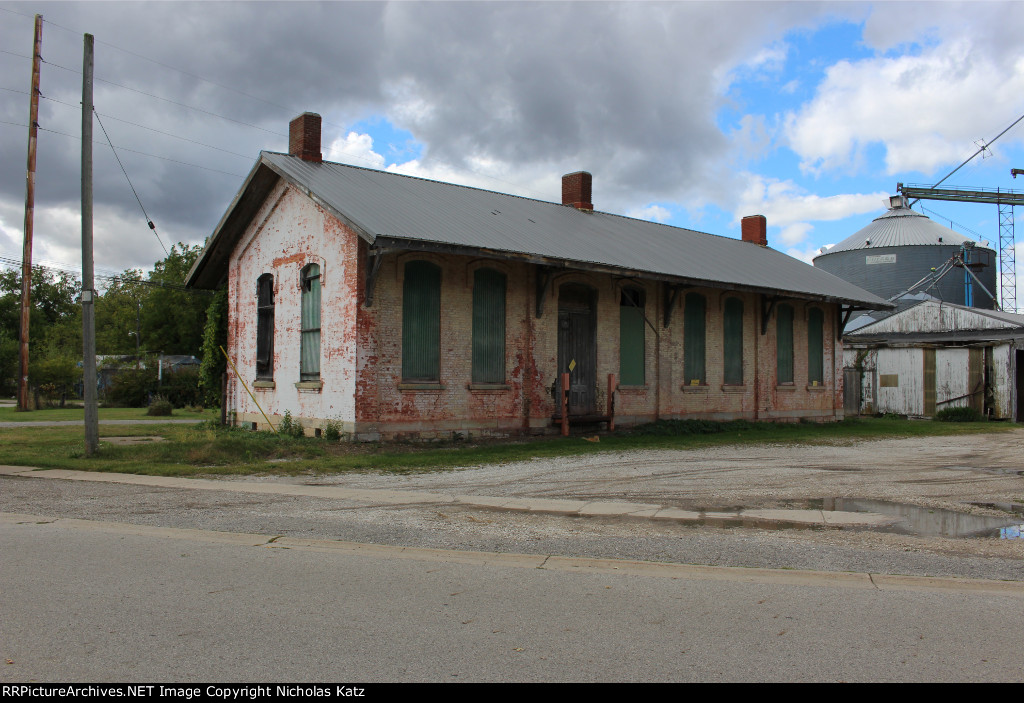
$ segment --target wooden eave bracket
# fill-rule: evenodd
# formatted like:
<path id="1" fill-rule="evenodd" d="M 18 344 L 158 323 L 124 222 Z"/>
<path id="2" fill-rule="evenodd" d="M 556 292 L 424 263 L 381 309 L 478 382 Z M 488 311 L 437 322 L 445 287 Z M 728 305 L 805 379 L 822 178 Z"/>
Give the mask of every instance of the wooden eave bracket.
<path id="1" fill-rule="evenodd" d="M 842 306 L 843 315 L 837 331 L 837 340 L 841 340 L 846 327 L 853 312 L 868 309 L 854 306 Z"/>
<path id="2" fill-rule="evenodd" d="M 551 267 L 543 266 L 538 266 L 536 278 L 536 318 L 541 318 L 543 314 L 545 301 L 551 287 L 554 271 Z"/>
<path id="3" fill-rule="evenodd" d="M 770 296 L 762 295 L 762 308 L 761 331 L 761 336 L 766 335 L 768 323 L 774 310 L 775 305 L 781 299 L 777 296 Z"/>
<path id="4" fill-rule="evenodd" d="M 364 305 L 368 308 L 372 306 L 376 281 L 385 251 L 384 249 L 370 248 L 367 252 L 365 299 Z"/>
<path id="5" fill-rule="evenodd" d="M 671 284 L 666 283 L 663 287 L 664 311 L 663 328 L 667 328 L 670 326 L 672 315 L 681 292 L 691 286 Z"/>

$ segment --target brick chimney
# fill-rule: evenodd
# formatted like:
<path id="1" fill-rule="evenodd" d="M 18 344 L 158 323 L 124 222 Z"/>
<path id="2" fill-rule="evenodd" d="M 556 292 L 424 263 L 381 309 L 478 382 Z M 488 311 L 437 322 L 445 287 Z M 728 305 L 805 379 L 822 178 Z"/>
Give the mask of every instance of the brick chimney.
<path id="1" fill-rule="evenodd" d="M 766 223 L 766 218 L 762 215 L 747 216 L 742 218 L 741 223 L 742 240 L 763 246 L 767 246 Z"/>
<path id="2" fill-rule="evenodd" d="M 321 142 L 321 127 L 322 119 L 320 115 L 312 112 L 305 112 L 292 120 L 289 124 L 289 154 L 310 162 L 322 163 Z"/>
<path id="3" fill-rule="evenodd" d="M 585 212 L 593 212 L 593 206 L 591 201 L 592 185 L 592 174 L 583 171 L 562 175 L 562 204 L 571 206 Z"/>

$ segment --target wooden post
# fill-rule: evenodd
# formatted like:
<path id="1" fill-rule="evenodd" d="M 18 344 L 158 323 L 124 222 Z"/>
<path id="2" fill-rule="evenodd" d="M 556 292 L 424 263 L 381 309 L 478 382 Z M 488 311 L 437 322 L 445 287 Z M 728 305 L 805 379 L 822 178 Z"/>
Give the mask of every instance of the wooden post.
<path id="1" fill-rule="evenodd" d="M 94 37 L 90 34 L 84 34 L 83 68 L 81 189 L 82 265 L 83 367 L 83 386 L 85 421 L 85 448 L 87 456 L 91 456 L 98 450 L 98 414 L 95 346 L 95 327 L 93 237 L 92 129 L 93 117 L 93 59 Z"/>
<path id="2" fill-rule="evenodd" d="M 568 399 L 570 384 L 570 374 L 567 372 L 562 374 L 561 393 L 561 435 L 567 437 L 569 434 L 568 406 Z"/>
<path id="3" fill-rule="evenodd" d="M 607 414 L 609 418 L 607 425 L 608 427 L 608 431 L 611 432 L 615 430 L 615 422 L 614 417 L 615 411 L 614 394 L 617 387 L 616 376 L 613 372 L 608 375 L 608 407 Z"/>
<path id="4" fill-rule="evenodd" d="M 31 268 L 34 221 L 34 204 L 37 143 L 39 87 L 40 79 L 42 16 L 37 13 L 35 20 L 34 41 L 31 84 L 25 208 L 20 321 L 18 398 L 18 411 L 29 411 L 28 369 L 29 363 L 29 327 L 31 304 Z"/>

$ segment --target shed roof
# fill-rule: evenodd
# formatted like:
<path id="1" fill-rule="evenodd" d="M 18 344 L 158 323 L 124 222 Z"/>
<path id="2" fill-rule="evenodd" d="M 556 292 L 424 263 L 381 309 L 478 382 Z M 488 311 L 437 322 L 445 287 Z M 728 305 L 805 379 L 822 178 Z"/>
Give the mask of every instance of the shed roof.
<path id="1" fill-rule="evenodd" d="M 187 278 L 190 286 L 213 288 L 225 277 L 228 254 L 270 189 L 282 177 L 352 227 L 370 244 L 386 248 L 430 248 L 504 258 L 515 258 L 570 268 L 583 267 L 695 284 L 784 293 L 871 308 L 891 308 L 884 300 L 846 281 L 772 249 L 736 239 L 600 212 L 589 213 L 556 203 L 331 162 L 315 163 L 281 153 L 263 152 Z"/>
<path id="2" fill-rule="evenodd" d="M 844 335 L 844 339 L 851 342 L 902 341 L 974 340 L 1016 338 L 1024 337 L 1024 315 L 971 307 L 934 300 L 927 300 Z"/>

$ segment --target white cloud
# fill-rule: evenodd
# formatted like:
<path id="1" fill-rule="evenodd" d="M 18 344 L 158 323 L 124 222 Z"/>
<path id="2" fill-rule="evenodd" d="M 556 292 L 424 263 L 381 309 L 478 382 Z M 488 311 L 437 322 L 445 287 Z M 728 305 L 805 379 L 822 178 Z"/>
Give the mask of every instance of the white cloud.
<path id="1" fill-rule="evenodd" d="M 971 154 L 974 141 L 991 138 L 1020 113 L 1019 96 L 1024 89 L 1024 59 L 1004 57 L 983 42 L 968 37 L 953 37 L 917 52 L 896 56 L 880 56 L 859 61 L 840 61 L 829 68 L 812 101 L 786 116 L 785 134 L 791 148 L 800 156 L 803 171 L 810 173 L 840 172 L 847 176 L 862 168 L 867 147 L 878 143 L 885 148 L 885 167 L 888 175 L 914 171 L 930 174 Z M 1021 138 L 1010 133 L 1003 139 Z"/>
<path id="2" fill-rule="evenodd" d="M 735 222 L 745 215 L 760 214 L 766 216 L 769 226 L 785 227 L 810 221 L 830 221 L 843 219 L 849 216 L 877 211 L 887 196 L 884 192 L 865 194 L 839 194 L 825 197 L 809 193 L 791 181 L 768 178 L 755 174 L 745 174 L 746 186 L 741 195 L 739 205 L 734 212 Z"/>
<path id="3" fill-rule="evenodd" d="M 654 204 L 647 205 L 649 206 L 630 209 L 626 211 L 626 216 L 639 219 L 662 223 L 666 222 L 672 217 L 672 213 L 666 208 L 662 206 Z"/>
<path id="4" fill-rule="evenodd" d="M 813 230 L 813 225 L 807 222 L 799 222 L 783 227 L 779 235 L 781 242 L 785 245 L 790 246 L 798 244 L 804 241 L 811 230 Z"/>
<path id="5" fill-rule="evenodd" d="M 325 151 L 325 158 L 331 160 L 355 165 L 380 169 L 386 165 L 384 157 L 373 150 L 373 138 L 368 134 L 360 134 L 353 131 L 348 133 L 345 137 L 334 140 Z"/>

